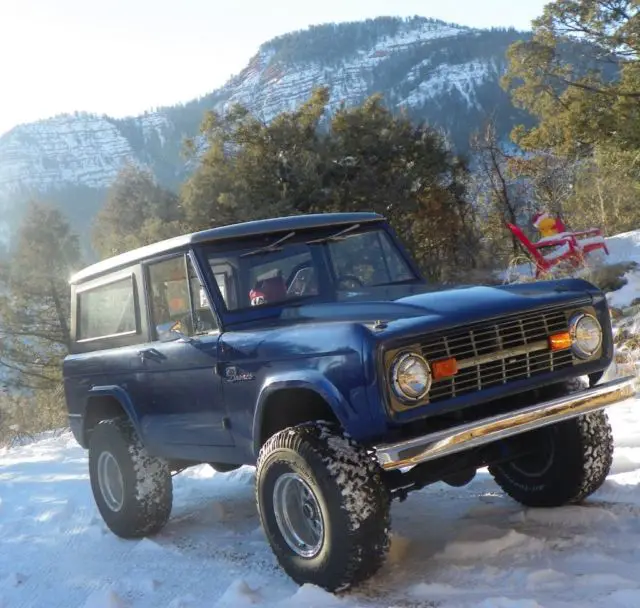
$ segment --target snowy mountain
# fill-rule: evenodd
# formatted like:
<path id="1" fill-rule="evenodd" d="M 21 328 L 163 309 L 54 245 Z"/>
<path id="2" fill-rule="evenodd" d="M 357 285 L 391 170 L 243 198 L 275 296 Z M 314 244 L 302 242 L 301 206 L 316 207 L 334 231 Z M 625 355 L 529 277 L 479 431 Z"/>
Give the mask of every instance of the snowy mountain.
<path id="1" fill-rule="evenodd" d="M 0 138 L 0 197 L 7 197 L 25 190 L 45 191 L 59 188 L 64 184 L 84 185 L 93 188 L 108 187 L 125 161 L 153 166 L 153 145 L 163 147 L 168 136 L 172 135 L 166 115 L 159 113 L 148 114 L 124 121 L 83 113 L 71 115 L 64 115 L 16 127 Z"/>
<path id="2" fill-rule="evenodd" d="M 286 36 L 265 44 L 243 72 L 229 83 L 222 94 L 226 99 L 223 106 L 238 103 L 248 106 L 267 121 L 283 110 L 292 110 L 307 98 L 314 87 L 328 84 L 331 88 L 331 105 L 335 108 L 341 103 L 354 104 L 377 89 L 381 90 L 396 108 L 406 107 L 415 108 L 423 106 L 427 100 L 436 100 L 444 94 L 456 91 L 465 98 L 469 106 L 476 104 L 474 89 L 496 72 L 497 66 L 484 63 L 477 69 L 477 62 L 445 63 L 434 53 L 445 39 L 448 43 L 475 32 L 464 28 L 426 20 L 416 20 L 380 36 L 368 44 L 349 49 L 336 60 L 326 57 L 324 46 L 320 43 L 315 54 L 309 47 L 311 32 L 305 32 Z M 408 69 L 396 72 L 394 79 L 385 74 L 391 66 L 400 68 L 400 58 Z M 327 31 L 335 36 L 343 26 L 334 26 Z M 383 87 L 374 83 L 384 75 L 388 80 Z M 420 60 L 415 57 L 416 52 L 426 57 Z M 402 84 L 408 85 L 403 92 L 400 88 Z"/>
<path id="3" fill-rule="evenodd" d="M 195 134 L 206 109 L 223 109 L 240 102 L 268 121 L 281 111 L 292 109 L 309 97 L 313 88 L 324 84 L 331 88 L 331 106 L 357 104 L 372 93 L 381 93 L 389 107 L 440 127 L 458 149 L 465 149 L 471 131 L 490 113 L 495 113 L 503 136 L 524 116 L 514 109 L 498 81 L 506 66 L 505 51 L 511 43 L 525 35 L 512 30 L 476 30 L 423 18 L 408 19 L 380 18 L 363 22 L 323 25 L 281 36 L 262 45 L 247 67 L 220 89 L 188 104 L 161 109 L 136 117 L 121 119 L 78 113 L 18 126 L 0 138 L 0 200 L 9 224 L 17 213 L 15 205 L 29 196 L 49 196 L 65 200 L 65 207 L 86 206 L 87 190 L 103 192 L 126 161 L 150 167 L 163 184 L 174 188 L 189 171 L 181 154 L 184 138 Z M 73 188 L 84 188 L 82 197 Z"/>

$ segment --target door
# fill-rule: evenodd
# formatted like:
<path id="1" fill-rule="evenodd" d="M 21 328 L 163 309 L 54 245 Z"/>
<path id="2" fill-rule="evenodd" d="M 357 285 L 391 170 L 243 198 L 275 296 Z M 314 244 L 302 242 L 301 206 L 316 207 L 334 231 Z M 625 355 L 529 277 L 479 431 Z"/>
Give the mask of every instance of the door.
<path id="1" fill-rule="evenodd" d="M 228 427 L 228 418 L 222 394 L 221 378 L 217 373 L 219 334 L 216 318 L 208 303 L 198 277 L 188 255 L 179 255 L 146 264 L 146 279 L 152 341 L 140 349 L 138 354 L 142 362 L 150 397 L 148 417 L 143 423 L 153 440 L 165 444 L 230 447 L 235 443 Z"/>

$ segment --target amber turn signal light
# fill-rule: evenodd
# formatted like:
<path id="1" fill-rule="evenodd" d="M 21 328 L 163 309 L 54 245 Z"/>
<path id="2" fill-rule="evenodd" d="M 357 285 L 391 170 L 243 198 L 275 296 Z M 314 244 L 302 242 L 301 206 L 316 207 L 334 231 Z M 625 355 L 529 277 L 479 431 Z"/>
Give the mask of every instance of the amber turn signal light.
<path id="1" fill-rule="evenodd" d="M 437 380 L 454 376 L 458 370 L 457 360 L 454 358 L 447 359 L 436 361 L 431 364 L 433 379 Z"/>
<path id="2" fill-rule="evenodd" d="M 552 351 L 566 350 L 572 347 L 572 340 L 571 336 L 569 332 L 563 332 L 549 336 L 548 340 L 550 349 Z"/>

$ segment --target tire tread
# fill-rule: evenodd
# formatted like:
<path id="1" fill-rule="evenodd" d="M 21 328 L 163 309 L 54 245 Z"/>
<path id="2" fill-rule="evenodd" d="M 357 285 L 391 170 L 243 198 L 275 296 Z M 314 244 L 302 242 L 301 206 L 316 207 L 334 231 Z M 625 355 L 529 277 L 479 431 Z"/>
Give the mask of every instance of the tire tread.
<path id="1" fill-rule="evenodd" d="M 100 421 L 94 430 L 90 442 L 89 458 L 90 471 L 94 470 L 92 448 L 97 443 L 96 450 L 103 443 L 115 449 L 119 440 L 126 446 L 129 462 L 123 465 L 130 467 L 130 471 L 123 471 L 123 475 L 132 475 L 135 494 L 125 499 L 125 506 L 121 513 L 114 513 L 102 504 L 100 491 L 93 471 L 91 477 L 91 482 L 96 502 L 105 522 L 112 532 L 121 538 L 139 538 L 154 535 L 164 527 L 170 517 L 173 499 L 173 491 L 171 473 L 168 463 L 161 459 L 150 455 L 137 434 L 131 422 L 125 418 L 113 418 Z"/>
<path id="2" fill-rule="evenodd" d="M 278 545 L 272 544 L 275 555 L 285 571 L 300 584 L 311 582 L 331 591 L 340 591 L 360 583 L 369 578 L 383 566 L 389 547 L 390 517 L 390 496 L 382 478 L 380 468 L 370 454 L 332 423 L 319 422 L 303 424 L 283 430 L 271 437 L 262 448 L 257 462 L 256 499 L 264 527 L 265 523 L 262 511 L 265 506 L 260 504 L 260 478 L 264 471 L 265 463 L 272 467 L 277 461 L 273 455 L 280 451 L 289 451 L 298 454 L 314 468 L 314 474 L 318 477 L 323 477 L 335 485 L 341 498 L 340 509 L 346 516 L 347 528 L 339 551 L 341 555 L 339 560 L 329 561 L 325 569 L 317 573 L 314 580 L 308 580 L 305 574 L 296 570 Z"/>

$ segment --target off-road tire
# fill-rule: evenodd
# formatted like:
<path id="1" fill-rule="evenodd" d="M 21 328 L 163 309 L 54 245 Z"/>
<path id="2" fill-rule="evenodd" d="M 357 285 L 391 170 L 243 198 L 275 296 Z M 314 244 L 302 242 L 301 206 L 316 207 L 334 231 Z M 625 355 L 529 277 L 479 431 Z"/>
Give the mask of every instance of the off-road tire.
<path id="1" fill-rule="evenodd" d="M 261 449 L 257 463 L 256 486 L 256 499 L 262 526 L 274 553 L 284 571 L 299 584 L 311 583 L 330 591 L 342 591 L 371 577 L 384 563 L 389 547 L 390 519 L 390 495 L 382 480 L 381 469 L 373 457 L 334 424 L 330 423 L 306 423 L 282 431 L 271 437 Z M 274 509 L 274 489 L 277 479 L 287 473 L 297 474 L 310 488 L 316 499 L 324 524 L 324 533 L 318 553 L 311 557 L 302 557 L 290 548 L 279 528 Z"/>
<path id="2" fill-rule="evenodd" d="M 612 463 L 614 444 L 610 424 L 605 411 L 598 411 L 535 431 L 542 438 L 546 437 L 545 445 L 552 446 L 548 454 L 547 466 L 536 476 L 525 475 L 519 467 L 522 463 L 522 459 L 489 467 L 490 472 L 500 487 L 512 498 L 525 506 L 534 507 L 554 507 L 581 502 L 601 487 L 610 471 Z"/>
<path id="3" fill-rule="evenodd" d="M 173 498 L 172 478 L 168 463 L 161 459 L 151 456 L 143 445 L 130 422 L 126 419 L 119 418 L 101 421 L 92 432 L 89 442 L 89 468 L 92 491 L 99 511 L 107 526 L 117 536 L 128 539 L 152 536 L 164 527 L 170 516 Z M 116 511 L 109 507 L 100 488 L 97 469 L 100 456 L 104 452 L 109 452 L 115 459 L 121 472 L 124 489 L 122 507 Z"/>

